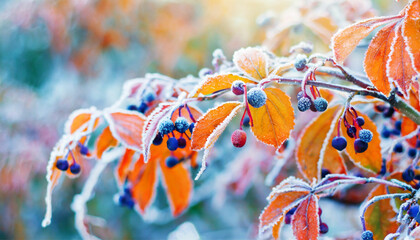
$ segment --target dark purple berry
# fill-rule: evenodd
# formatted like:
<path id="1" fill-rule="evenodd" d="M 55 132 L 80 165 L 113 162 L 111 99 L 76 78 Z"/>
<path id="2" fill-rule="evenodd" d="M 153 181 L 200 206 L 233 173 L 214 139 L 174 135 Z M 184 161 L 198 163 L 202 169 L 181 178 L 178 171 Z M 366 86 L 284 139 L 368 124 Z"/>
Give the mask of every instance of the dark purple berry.
<path id="1" fill-rule="evenodd" d="M 391 132 L 385 127 L 384 127 L 381 132 L 381 136 L 384 138 L 389 138 L 391 134 Z"/>
<path id="2" fill-rule="evenodd" d="M 417 140 L 416 143 L 416 148 L 420 148 L 420 140 Z"/>
<path id="3" fill-rule="evenodd" d="M 174 129 L 174 125 L 172 121 L 168 118 L 165 118 L 160 121 L 158 126 L 159 132 L 163 135 L 165 135 L 171 133 Z"/>
<path id="4" fill-rule="evenodd" d="M 393 107 L 389 107 L 383 114 L 384 117 L 387 118 L 391 118 L 395 111 Z"/>
<path id="5" fill-rule="evenodd" d="M 410 167 L 409 167 L 403 171 L 402 176 L 403 180 L 407 182 L 411 182 L 414 178 L 415 177 L 415 173 L 413 169 Z"/>
<path id="6" fill-rule="evenodd" d="M 361 140 L 367 143 L 371 142 L 371 141 L 373 137 L 373 135 L 371 131 L 366 129 L 363 129 L 359 131 L 359 136 L 360 140 Z"/>
<path id="7" fill-rule="evenodd" d="M 247 116 L 245 116 L 243 122 L 243 126 L 247 127 L 251 126 L 249 125 L 250 121 L 250 118 Z"/>
<path id="8" fill-rule="evenodd" d="M 413 148 L 410 148 L 408 151 L 408 156 L 411 158 L 415 158 L 417 154 L 417 150 Z"/>
<path id="9" fill-rule="evenodd" d="M 244 87 L 245 83 L 243 81 L 237 80 L 233 82 L 231 88 L 232 93 L 234 93 L 236 95 L 240 95 L 244 94 Z"/>
<path id="10" fill-rule="evenodd" d="M 363 232 L 361 236 L 361 239 L 364 240 L 373 240 L 373 233 L 369 230 L 367 230 Z"/>
<path id="11" fill-rule="evenodd" d="M 292 214 L 288 214 L 288 212 L 285 216 L 285 224 L 290 224 L 291 222 Z"/>
<path id="12" fill-rule="evenodd" d="M 70 171 L 71 173 L 76 174 L 80 173 L 81 169 L 80 165 L 76 163 L 72 164 L 70 167 Z"/>
<path id="13" fill-rule="evenodd" d="M 304 92 L 302 91 L 300 91 L 298 92 L 296 98 L 297 96 L 297 100 L 301 99 L 304 95 Z"/>
<path id="14" fill-rule="evenodd" d="M 156 96 L 156 94 L 152 91 L 148 91 L 143 95 L 142 99 L 144 102 L 149 103 L 155 100 Z"/>
<path id="15" fill-rule="evenodd" d="M 172 137 L 168 139 L 167 142 L 167 147 L 170 151 L 174 151 L 177 150 L 178 146 L 178 140 L 174 137 Z"/>
<path id="16" fill-rule="evenodd" d="M 303 71 L 306 67 L 307 63 L 307 59 L 305 55 L 301 54 L 300 54 L 298 55 L 297 55 L 295 60 L 294 65 L 296 69 L 296 70 L 301 71 Z"/>
<path id="17" fill-rule="evenodd" d="M 308 110 L 309 109 L 310 109 L 312 102 L 309 97 L 303 97 L 299 99 L 297 105 L 299 111 L 304 112 Z"/>
<path id="18" fill-rule="evenodd" d="M 165 161 L 166 166 L 169 168 L 171 168 L 178 164 L 179 162 L 177 158 L 173 156 L 169 156 Z"/>
<path id="19" fill-rule="evenodd" d="M 395 122 L 395 129 L 399 131 L 401 131 L 401 128 L 402 122 L 403 121 L 399 120 Z"/>
<path id="20" fill-rule="evenodd" d="M 396 129 L 392 129 L 391 132 L 392 135 L 397 136 L 401 135 L 401 132 L 400 131 Z"/>
<path id="21" fill-rule="evenodd" d="M 322 167 L 321 174 L 321 178 L 323 178 L 328 175 L 332 173 L 327 169 L 323 168 Z"/>
<path id="22" fill-rule="evenodd" d="M 128 195 L 124 194 L 119 196 L 119 203 L 121 206 L 125 206 L 129 208 L 133 208 L 134 207 L 134 203 L 133 199 Z"/>
<path id="23" fill-rule="evenodd" d="M 82 155 L 86 155 L 90 152 L 89 151 L 88 147 L 82 144 L 78 145 L 80 146 L 80 152 Z"/>
<path id="24" fill-rule="evenodd" d="M 402 153 L 404 151 L 404 147 L 403 147 L 402 143 L 399 143 L 395 144 L 395 145 L 393 149 L 394 152 L 398 153 Z"/>
<path id="25" fill-rule="evenodd" d="M 365 124 L 365 121 L 363 117 L 359 116 L 356 118 L 356 120 L 357 124 L 361 127 L 362 126 Z"/>
<path id="26" fill-rule="evenodd" d="M 56 163 L 56 167 L 60 170 L 62 171 L 66 171 L 68 169 L 69 165 L 68 161 L 64 159 L 58 159 Z"/>
<path id="27" fill-rule="evenodd" d="M 388 109 L 385 105 L 376 105 L 375 108 L 375 110 L 379 112 L 383 112 Z"/>
<path id="28" fill-rule="evenodd" d="M 153 141 L 153 145 L 157 145 L 156 146 L 160 145 L 163 141 L 163 140 L 162 136 L 159 132 L 154 139 Z"/>
<path id="29" fill-rule="evenodd" d="M 126 108 L 131 111 L 136 111 L 137 110 L 137 106 L 135 105 L 130 105 Z"/>
<path id="30" fill-rule="evenodd" d="M 387 171 L 386 161 L 385 157 L 383 160 L 382 158 L 382 163 L 380 173 L 378 174 L 382 175 L 385 175 Z"/>
<path id="31" fill-rule="evenodd" d="M 350 138 L 354 138 L 356 134 L 357 130 L 355 126 L 351 126 L 347 128 L 347 134 Z"/>
<path id="32" fill-rule="evenodd" d="M 182 137 L 181 136 L 178 140 L 178 148 L 181 148 L 182 149 L 186 147 L 186 139 Z"/>
<path id="33" fill-rule="evenodd" d="M 181 133 L 183 133 L 189 128 L 189 124 L 186 118 L 182 117 L 178 117 L 175 122 L 174 124 L 175 126 L 175 130 Z"/>
<path id="34" fill-rule="evenodd" d="M 194 129 L 195 125 L 195 123 L 191 123 L 189 127 L 189 131 L 192 133 Z"/>
<path id="35" fill-rule="evenodd" d="M 144 102 L 141 102 L 137 110 L 139 112 L 144 114 L 147 110 L 148 109 L 148 105 Z"/>
<path id="36" fill-rule="evenodd" d="M 361 153 L 365 152 L 368 148 L 368 143 L 367 143 L 364 141 L 360 139 L 356 139 L 354 143 L 354 148 L 356 153 Z"/>
<path id="37" fill-rule="evenodd" d="M 265 92 L 260 88 L 254 88 L 250 90 L 249 90 L 247 94 L 247 98 L 248 102 L 251 106 L 255 108 L 259 108 L 265 105 L 267 98 L 267 96 Z"/>
<path id="38" fill-rule="evenodd" d="M 340 151 L 341 151 L 345 149 L 347 145 L 347 142 L 345 138 L 341 136 L 339 137 L 338 138 L 337 136 L 333 138 L 332 142 L 332 146 L 336 149 Z"/>
<path id="39" fill-rule="evenodd" d="M 321 97 L 319 97 L 315 99 L 313 103 L 314 103 L 316 110 L 320 112 L 324 112 L 327 108 L 328 107 L 328 103 L 327 100 Z"/>
<path id="40" fill-rule="evenodd" d="M 244 146 L 245 145 L 247 136 L 246 137 L 246 132 L 240 129 L 238 129 L 234 131 L 231 136 L 231 141 L 234 146 L 238 148 L 240 148 Z"/>
<path id="41" fill-rule="evenodd" d="M 297 209 L 297 207 L 293 207 L 295 208 L 290 209 L 287 214 L 293 215 Z"/>
<path id="42" fill-rule="evenodd" d="M 407 212 L 409 216 L 414 218 L 418 215 L 419 211 L 419 205 L 417 204 L 413 204 L 413 206 L 412 204 Z"/>
<path id="43" fill-rule="evenodd" d="M 127 196 L 132 196 L 132 191 L 130 187 L 128 186 L 124 186 L 123 190 L 124 194 L 129 195 Z"/>
<path id="44" fill-rule="evenodd" d="M 320 223 L 320 233 L 322 234 L 326 234 L 327 233 L 329 229 L 327 224 L 325 223 Z"/>

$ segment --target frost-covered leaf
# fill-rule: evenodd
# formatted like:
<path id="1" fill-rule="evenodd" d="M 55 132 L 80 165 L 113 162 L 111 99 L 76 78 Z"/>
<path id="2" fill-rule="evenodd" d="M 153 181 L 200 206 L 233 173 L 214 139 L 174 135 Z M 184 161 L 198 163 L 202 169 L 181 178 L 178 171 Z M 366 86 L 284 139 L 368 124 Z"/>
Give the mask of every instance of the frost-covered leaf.
<path id="1" fill-rule="evenodd" d="M 98 111 L 93 106 L 92 108 L 84 109 L 80 109 L 75 111 L 71 113 L 65 125 L 65 126 L 64 130 L 65 134 L 72 134 L 76 132 L 85 132 L 88 128 L 90 124 L 91 126 L 91 131 L 92 131 L 96 128 L 98 124 L 100 119 L 98 117 Z M 95 119 L 95 122 L 91 121 L 91 120 Z"/>
<path id="2" fill-rule="evenodd" d="M 420 1 L 416 0 L 411 2 L 411 3 L 406 9 L 406 18 L 404 22 L 402 31 L 403 31 L 404 40 L 406 41 L 406 45 L 408 45 L 407 49 L 410 54 L 412 58 L 413 64 L 418 73 L 420 70 L 420 40 L 419 42 L 420 36 Z"/>
<path id="3" fill-rule="evenodd" d="M 135 151 L 130 149 L 126 149 L 118 164 L 116 171 L 116 176 L 119 183 L 121 185 L 123 184 L 128 175 Z"/>
<path id="4" fill-rule="evenodd" d="M 291 224 L 292 224 L 293 233 L 297 240 L 317 240 L 319 235 L 319 226 L 318 203 L 318 197 L 314 195 L 310 195 L 303 201 L 299 205 L 293 215 Z"/>
<path id="5" fill-rule="evenodd" d="M 268 73 L 268 58 L 267 54 L 262 51 L 262 49 L 255 47 L 250 47 L 246 48 L 243 48 L 235 52 L 233 56 L 233 61 L 236 67 L 240 69 L 256 80 L 260 80 L 266 78 Z"/>
<path id="6" fill-rule="evenodd" d="M 98 137 L 96 140 L 95 147 L 95 154 L 98 159 L 101 159 L 102 157 L 103 152 L 104 152 L 108 149 L 117 145 L 119 143 L 118 142 L 113 136 L 109 127 L 110 126 L 106 127 Z"/>

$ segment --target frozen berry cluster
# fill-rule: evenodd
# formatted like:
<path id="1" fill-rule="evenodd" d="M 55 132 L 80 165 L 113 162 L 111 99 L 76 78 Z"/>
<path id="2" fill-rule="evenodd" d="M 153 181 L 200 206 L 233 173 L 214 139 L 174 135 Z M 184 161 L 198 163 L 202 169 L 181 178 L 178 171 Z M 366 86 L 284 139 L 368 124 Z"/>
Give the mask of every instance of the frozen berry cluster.
<path id="1" fill-rule="evenodd" d="M 69 169 L 72 174 L 78 174 L 81 172 L 81 168 L 80 164 L 77 163 L 73 153 L 70 149 L 64 158 L 62 158 L 58 159 L 55 164 L 56 168 L 62 171 L 66 171 Z M 84 155 L 88 155 L 89 151 L 88 147 L 79 142 L 78 141 L 78 145 L 80 154 Z M 70 155 L 71 163 L 69 163 L 68 159 Z"/>
<path id="2" fill-rule="evenodd" d="M 156 95 L 153 91 L 149 90 L 146 90 L 144 94 L 142 96 L 139 105 L 137 105 L 133 104 L 128 106 L 127 109 L 131 111 L 137 111 L 143 114 L 149 109 L 149 105 L 156 99 Z"/>
<path id="3" fill-rule="evenodd" d="M 316 112 L 324 112 L 328 107 L 328 101 L 324 98 L 319 95 L 313 101 L 305 92 L 301 91 L 297 94 L 297 101 L 298 99 L 297 106 L 299 111 L 304 112 L 308 110 L 310 110 Z"/>

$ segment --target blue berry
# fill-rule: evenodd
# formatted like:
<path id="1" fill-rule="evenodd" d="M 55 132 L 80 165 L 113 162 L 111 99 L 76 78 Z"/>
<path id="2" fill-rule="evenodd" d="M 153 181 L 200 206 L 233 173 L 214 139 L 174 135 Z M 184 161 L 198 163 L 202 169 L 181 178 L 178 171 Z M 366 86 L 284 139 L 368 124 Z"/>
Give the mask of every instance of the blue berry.
<path id="1" fill-rule="evenodd" d="M 384 138 L 389 138 L 391 134 L 391 132 L 385 127 L 384 127 L 381 132 L 381 136 Z"/>
<path id="2" fill-rule="evenodd" d="M 130 105 L 126 108 L 129 110 L 133 111 L 137 110 L 137 106 L 135 105 Z"/>
<path id="3" fill-rule="evenodd" d="M 56 167 L 60 170 L 62 171 L 66 171 L 68 169 L 69 165 L 68 161 L 64 159 L 58 159 L 56 163 Z"/>
<path id="4" fill-rule="evenodd" d="M 401 131 L 401 128 L 402 122 L 403 121 L 399 120 L 395 122 L 395 128 L 399 131 Z"/>
<path id="5" fill-rule="evenodd" d="M 321 234 L 326 234 L 327 233 L 329 229 L 327 224 L 325 223 L 321 223 L 320 226 L 320 230 L 319 230 Z"/>
<path id="6" fill-rule="evenodd" d="M 416 143 L 416 148 L 420 148 L 420 140 L 417 140 Z"/>
<path id="7" fill-rule="evenodd" d="M 248 127 L 250 126 L 249 122 L 250 124 L 250 119 L 247 115 L 245 118 L 244 116 L 243 125 L 243 126 Z"/>
<path id="8" fill-rule="evenodd" d="M 177 140 L 178 142 L 178 148 L 181 148 L 182 149 L 186 147 L 186 139 L 182 137 L 181 137 Z"/>
<path id="9" fill-rule="evenodd" d="M 243 81 L 237 80 L 233 82 L 231 87 L 231 91 L 236 95 L 240 95 L 244 94 L 244 87 L 245 83 Z"/>
<path id="10" fill-rule="evenodd" d="M 267 95 L 266 94 L 262 89 L 258 88 L 254 88 L 248 91 L 247 100 L 250 105 L 255 108 L 259 108 L 265 105 L 267 99 Z"/>
<path id="11" fill-rule="evenodd" d="M 371 131 L 366 129 L 363 129 L 359 131 L 359 138 L 363 141 L 367 143 L 371 142 L 371 141 L 373 137 L 373 135 Z"/>
<path id="12" fill-rule="evenodd" d="M 365 124 L 365 121 L 363 117 L 359 116 L 356 118 L 356 120 L 357 124 L 361 127 L 362 126 Z"/>
<path id="13" fill-rule="evenodd" d="M 414 218 L 418 215 L 419 211 L 419 206 L 418 204 L 415 204 L 411 205 L 409 210 L 407 212 L 409 216 Z"/>
<path id="14" fill-rule="evenodd" d="M 149 103 L 155 100 L 156 96 L 156 94 L 155 93 L 151 91 L 147 91 L 143 96 L 142 99 L 144 102 Z"/>
<path id="15" fill-rule="evenodd" d="M 321 178 L 323 178 L 328 175 L 332 173 L 327 169 L 323 168 L 322 167 L 321 174 Z"/>
<path id="16" fill-rule="evenodd" d="M 144 102 L 141 102 L 139 107 L 138 107 L 137 111 L 144 114 L 147 110 L 148 109 L 148 105 Z"/>
<path id="17" fill-rule="evenodd" d="M 414 170 L 410 167 L 409 167 L 403 171 L 402 176 L 403 180 L 407 182 L 411 182 L 414 179 L 415 175 Z"/>
<path id="18" fill-rule="evenodd" d="M 195 123 L 191 123 L 189 127 L 189 131 L 192 133 L 194 129 L 195 125 Z"/>
<path id="19" fill-rule="evenodd" d="M 314 103 L 316 110 L 320 112 L 324 112 L 327 108 L 328 107 L 328 103 L 327 100 L 321 97 L 319 97 L 315 99 L 313 103 Z"/>
<path id="20" fill-rule="evenodd" d="M 290 209 L 287 214 L 293 215 L 297 209 L 297 207 L 293 207 L 295 208 Z"/>
<path id="21" fill-rule="evenodd" d="M 347 142 L 345 138 L 341 136 L 339 137 L 338 138 L 337 136 L 333 138 L 332 142 L 332 146 L 336 149 L 340 151 L 341 151 L 345 149 L 347 145 Z"/>
<path id="22" fill-rule="evenodd" d="M 299 91 L 296 97 L 297 97 L 297 100 L 301 99 L 304 95 L 304 92 L 303 91 Z"/>
<path id="23" fill-rule="evenodd" d="M 404 148 L 402 144 L 400 143 L 398 143 L 394 146 L 393 151 L 397 153 L 402 153 L 404 150 Z"/>
<path id="24" fill-rule="evenodd" d="M 384 105 L 377 105 L 374 107 L 376 111 L 381 112 L 385 112 L 383 111 L 387 110 L 387 107 Z"/>
<path id="25" fill-rule="evenodd" d="M 82 155 L 86 155 L 90 152 L 89 151 L 88 147 L 82 144 L 79 144 L 80 148 L 80 152 Z"/>
<path id="26" fill-rule="evenodd" d="M 397 129 L 392 129 L 390 133 L 393 135 L 398 136 L 402 133 Z"/>
<path id="27" fill-rule="evenodd" d="M 124 194 L 131 196 L 132 196 L 132 191 L 130 187 L 128 186 L 124 186 L 123 190 Z"/>
<path id="28" fill-rule="evenodd" d="M 153 145 L 157 145 L 156 146 L 160 145 L 163 141 L 163 139 L 160 133 L 158 133 L 154 139 L 153 141 Z"/>
<path id="29" fill-rule="evenodd" d="M 170 151 L 174 151 L 177 150 L 178 146 L 178 140 L 174 137 L 172 137 L 168 139 L 167 142 L 167 147 Z"/>
<path id="30" fill-rule="evenodd" d="M 373 233 L 369 230 L 367 230 L 363 232 L 361 236 L 361 239 L 364 240 L 373 240 Z"/>
<path id="31" fill-rule="evenodd" d="M 351 126 L 347 128 L 347 134 L 350 138 L 354 138 L 356 134 L 357 130 L 355 126 Z"/>
<path id="32" fill-rule="evenodd" d="M 165 161 L 166 166 L 169 168 L 171 168 L 178 164 L 179 162 L 177 158 L 173 156 L 169 156 Z"/>
<path id="33" fill-rule="evenodd" d="M 298 55 L 297 55 L 295 60 L 294 65 L 296 69 L 296 70 L 301 71 L 303 71 L 306 67 L 307 63 L 307 59 L 305 55 L 301 54 L 300 54 Z"/>
<path id="34" fill-rule="evenodd" d="M 161 120 L 158 126 L 159 132 L 163 135 L 165 135 L 171 133 L 174 129 L 174 125 L 172 121 L 168 118 L 165 118 Z"/>
<path id="35" fill-rule="evenodd" d="M 415 158 L 417 154 L 417 150 L 413 148 L 410 148 L 408 151 L 408 156 L 411 158 Z"/>
<path id="36" fill-rule="evenodd" d="M 71 165 L 70 168 L 70 172 L 74 174 L 76 174 L 80 173 L 81 168 L 79 164 L 75 163 Z"/>
<path id="37" fill-rule="evenodd" d="M 292 214 L 288 214 L 288 212 L 285 216 L 285 224 L 290 224 L 291 222 Z"/>
<path id="38" fill-rule="evenodd" d="M 189 129 L 189 124 L 186 118 L 182 117 L 178 117 L 175 122 L 174 124 L 175 126 L 175 130 L 181 133 L 183 133 L 187 130 Z"/>
<path id="39" fill-rule="evenodd" d="M 382 163 L 380 173 L 378 174 L 382 175 L 385 175 L 387 171 L 386 161 L 385 157 L 383 160 L 382 158 Z"/>
<path id="40" fill-rule="evenodd" d="M 308 110 L 311 106 L 312 105 L 312 101 L 307 97 L 303 97 L 299 99 L 297 104 L 298 108 L 299 111 L 304 112 Z"/>
<path id="41" fill-rule="evenodd" d="M 368 143 L 360 139 L 356 139 L 354 143 L 354 148 L 356 153 L 361 153 L 365 152 L 368 148 Z"/>
<path id="42" fill-rule="evenodd" d="M 133 199 L 128 195 L 124 194 L 119 196 L 119 204 L 122 206 L 126 206 L 130 208 L 133 208 L 134 207 L 134 203 Z"/>
<path id="43" fill-rule="evenodd" d="M 383 114 L 384 117 L 387 118 L 391 118 L 395 111 L 393 107 L 389 107 Z"/>

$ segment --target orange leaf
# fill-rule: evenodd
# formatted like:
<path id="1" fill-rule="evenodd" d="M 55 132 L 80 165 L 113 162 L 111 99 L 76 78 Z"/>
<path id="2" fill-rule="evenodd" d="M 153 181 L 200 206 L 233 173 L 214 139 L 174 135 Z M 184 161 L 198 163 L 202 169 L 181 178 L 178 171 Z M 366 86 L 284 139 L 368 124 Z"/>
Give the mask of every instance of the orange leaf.
<path id="1" fill-rule="evenodd" d="M 333 34 L 337 29 L 338 27 L 330 17 L 326 16 L 318 15 L 317 13 L 317 15 L 313 17 L 308 19 L 304 19 L 304 24 L 306 25 L 318 36 L 326 43 L 330 43 L 329 42 Z"/>
<path id="2" fill-rule="evenodd" d="M 284 214 L 279 218 L 279 222 L 278 220 L 274 225 L 272 229 L 272 235 L 274 239 L 279 239 L 280 235 L 280 230 L 282 226 L 283 221 L 285 214 Z"/>
<path id="3" fill-rule="evenodd" d="M 84 132 L 88 129 L 89 125 L 92 115 L 96 110 L 97 109 L 91 108 L 89 109 L 80 109 L 73 112 L 71 114 L 68 119 L 68 120 L 65 125 L 65 133 L 70 134 L 72 134 L 78 131 Z M 96 115 L 95 123 L 94 123 L 92 131 L 96 128 L 99 122 L 99 119 Z"/>
<path id="4" fill-rule="evenodd" d="M 294 126 L 294 112 L 290 101 L 290 97 L 280 90 L 276 88 L 266 88 L 264 90 L 267 96 L 267 100 L 265 105 L 259 108 L 254 108 L 250 106 L 250 111 L 255 125 L 251 127 L 253 133 L 257 139 L 266 144 L 274 146 L 276 149 L 280 147 L 285 140 L 289 137 L 290 133 Z"/>
<path id="5" fill-rule="evenodd" d="M 373 30 L 382 25 L 394 20 L 401 18 L 401 16 L 390 16 L 386 17 L 371 18 L 361 21 L 354 24 L 346 28 L 341 30 L 334 35 L 332 39 L 332 43 L 333 55 L 337 62 L 342 63 L 354 49 L 358 45 L 360 41 L 369 35 Z"/>
<path id="6" fill-rule="evenodd" d="M 365 152 L 361 153 L 356 153 L 354 149 L 354 144 L 355 138 L 351 138 L 347 135 L 346 131 L 346 127 L 344 125 L 344 121 L 342 121 L 341 130 L 341 135 L 345 137 L 347 141 L 347 145 L 346 150 L 351 160 L 357 165 L 367 170 L 375 173 L 379 173 L 381 169 L 382 162 L 382 158 L 379 133 L 378 134 L 376 126 L 373 122 L 367 115 L 360 113 L 358 115 L 363 117 L 366 123 L 363 125 L 363 129 L 367 129 L 371 131 L 373 135 L 372 141 L 368 143 L 368 148 Z M 347 115 L 347 119 L 351 119 L 351 115 Z"/>
<path id="7" fill-rule="evenodd" d="M 98 137 L 96 140 L 95 147 L 95 154 L 99 160 L 102 156 L 103 152 L 110 148 L 111 147 L 115 147 L 118 143 L 118 141 L 113 137 L 109 127 L 110 126 L 106 127 Z"/>
<path id="8" fill-rule="evenodd" d="M 134 151 L 130 149 L 126 149 L 124 154 L 121 159 L 117 167 L 116 174 L 119 184 L 123 184 L 125 180 L 128 175 L 129 170 L 131 165 L 132 159 L 135 152 L 136 151 Z"/>
<path id="9" fill-rule="evenodd" d="M 198 97 L 201 95 L 207 95 L 225 89 L 230 89 L 233 82 L 237 80 L 243 81 L 245 83 L 256 83 L 248 78 L 240 76 L 236 74 L 222 74 L 224 75 L 220 75 L 210 76 L 208 77 L 198 85 L 198 87 L 191 94 L 193 98 Z"/>
<path id="10" fill-rule="evenodd" d="M 297 240 L 314 240 L 318 239 L 319 233 L 319 227 L 318 204 L 318 198 L 314 195 L 309 195 L 305 200 L 300 203 L 292 217 L 292 225 L 293 233 Z"/>
<path id="11" fill-rule="evenodd" d="M 406 18 L 404 22 L 402 31 L 406 42 L 408 52 L 410 52 L 412 59 L 413 64 L 418 73 L 420 70 L 420 43 L 419 38 L 420 40 L 420 1 L 414 1 L 406 8 Z"/>
<path id="12" fill-rule="evenodd" d="M 378 32 L 371 42 L 366 53 L 364 61 L 364 67 L 368 77 L 377 89 L 386 95 L 389 95 L 391 88 L 390 83 L 388 79 L 387 72 L 387 65 L 391 50 L 392 46 L 395 42 L 395 39 L 397 35 L 397 22 L 386 26 Z"/>
<path id="13" fill-rule="evenodd" d="M 268 59 L 267 54 L 263 52 L 260 48 L 252 47 L 243 48 L 235 52 L 233 56 L 233 61 L 236 66 L 243 71 L 256 80 L 260 80 L 267 77 L 268 69 Z"/>
<path id="14" fill-rule="evenodd" d="M 137 161 L 134 166 L 133 171 L 130 172 L 129 177 L 130 181 L 132 184 L 132 189 L 133 197 L 139 208 L 141 214 L 143 214 L 152 202 L 155 195 L 157 183 L 157 160 L 151 159 L 148 163 L 144 163 L 144 158 L 142 154 Z"/>
<path id="15" fill-rule="evenodd" d="M 171 208 L 173 216 L 178 216 L 188 207 L 192 193 L 193 184 L 188 170 L 184 166 L 183 164 L 178 164 L 172 168 L 168 168 L 165 164 L 165 161 L 160 161 L 160 165 L 162 172 L 163 184 L 167 193 L 169 204 Z"/>
<path id="16" fill-rule="evenodd" d="M 297 144 L 298 147 L 296 153 L 296 157 L 298 166 L 303 175 L 311 182 L 313 178 L 320 179 L 321 175 L 322 166 L 325 166 L 332 173 L 345 173 L 346 171 L 343 161 L 339 154 L 331 145 L 331 140 L 336 134 L 336 127 L 337 121 L 341 114 L 343 108 L 338 105 L 329 108 L 310 123 L 302 132 Z"/>
<path id="17" fill-rule="evenodd" d="M 398 225 L 394 219 L 396 216 L 396 212 L 394 211 L 389 199 L 385 199 L 380 201 L 379 201 L 368 207 L 365 214 L 366 226 L 367 229 L 372 231 L 376 239 L 384 239 L 388 234 L 396 232 Z M 366 201 L 372 200 L 371 199 L 376 196 L 388 194 L 386 187 L 383 185 L 379 185 L 373 189 L 370 193 Z"/>
<path id="18" fill-rule="evenodd" d="M 217 139 L 232 119 L 238 112 L 242 107 L 242 102 L 227 102 L 215 108 L 208 110 L 203 116 L 199 118 L 196 124 L 191 138 L 192 143 L 192 149 L 197 151 L 202 149 L 206 147 L 206 146 L 210 147 Z M 213 135 L 213 139 L 209 137 Z"/>
<path id="19" fill-rule="evenodd" d="M 126 147 L 140 152 L 142 148 L 142 139 L 143 127 L 145 120 L 144 116 L 140 114 L 134 112 L 122 110 L 112 110 L 104 112 L 104 115 L 109 124 L 110 129 L 114 138 L 120 142 Z"/>
<path id="20" fill-rule="evenodd" d="M 394 84 L 396 85 L 406 98 L 408 98 L 410 88 L 412 83 L 417 75 L 416 71 L 413 68 L 412 62 L 408 51 L 402 35 L 402 31 L 401 27 L 398 27 L 398 33 L 393 42 L 388 63 L 387 64 L 387 75 Z"/>

